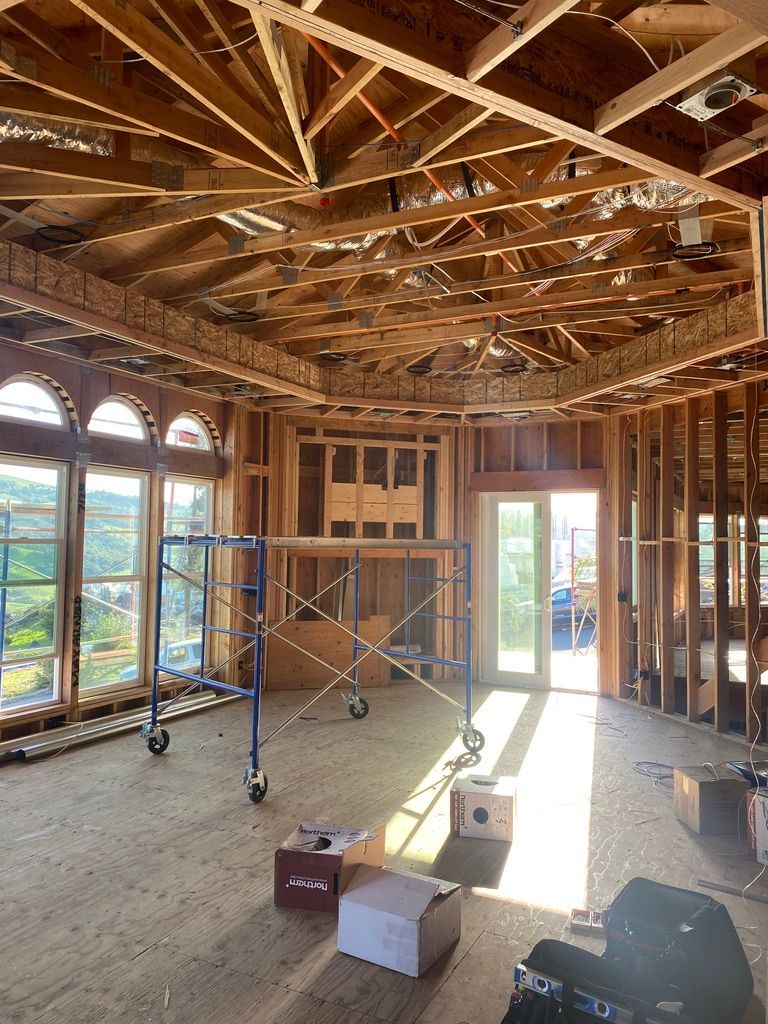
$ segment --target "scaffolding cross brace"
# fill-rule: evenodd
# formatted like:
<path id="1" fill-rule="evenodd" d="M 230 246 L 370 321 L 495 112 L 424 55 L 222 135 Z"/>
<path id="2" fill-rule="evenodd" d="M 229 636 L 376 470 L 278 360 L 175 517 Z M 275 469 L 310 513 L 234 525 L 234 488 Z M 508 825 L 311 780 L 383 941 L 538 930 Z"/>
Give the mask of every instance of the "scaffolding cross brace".
<path id="1" fill-rule="evenodd" d="M 183 694 L 199 685 L 252 700 L 250 759 L 242 776 L 250 799 L 257 804 L 267 795 L 268 781 L 260 760 L 261 748 L 343 679 L 351 688 L 341 696 L 353 718 L 362 719 L 369 713 L 369 704 L 360 696 L 359 665 L 374 653 L 458 709 L 457 730 L 467 751 L 478 752 L 484 746 L 484 737 L 472 724 L 472 593 L 471 548 L 467 542 L 450 540 L 386 540 L 354 538 L 278 537 L 218 535 L 191 535 L 161 537 L 158 550 L 151 715 L 140 731 L 151 753 L 162 754 L 171 740 L 167 731 L 160 726 L 160 676 L 176 677 L 189 683 Z M 263 739 L 260 735 L 266 640 L 273 636 L 331 672 L 333 678 Z M 360 635 L 360 577 L 364 553 L 398 551 L 405 560 L 405 615 L 373 644 Z M 163 641 L 163 615 L 168 573 L 202 593 L 199 674 L 168 663 L 168 643 Z M 301 596 L 266 570 L 270 550 L 283 549 L 297 554 L 306 551 L 348 552 L 353 564 L 310 598 Z M 351 639 L 351 662 L 341 671 L 305 647 L 276 631 L 305 608 L 342 630 Z M 411 622 L 417 617 L 453 623 L 461 633 L 461 658 L 427 654 L 411 642 Z M 219 550 L 240 550 L 254 555 L 256 562 L 245 583 L 211 577 L 212 554 Z M 318 604 L 322 596 L 351 577 L 353 581 L 353 605 L 352 628 L 325 612 Z M 464 704 L 459 702 L 408 666 L 417 665 L 443 666 L 461 672 L 464 678 Z M 441 575 L 417 575 L 412 572 L 413 553 L 427 559 L 429 552 L 460 551 L 459 563 Z M 253 654 L 252 688 L 213 678 L 222 670 L 251 650 Z M 239 641 L 235 651 L 206 671 L 207 642 L 212 634 Z M 193 575 L 173 565 L 173 549 L 203 549 L 203 570 Z M 295 603 L 281 618 L 270 624 L 266 614 L 268 586 L 273 588 Z M 212 601 L 241 617 L 246 626 L 235 630 L 210 622 Z M 454 615 L 428 610 L 437 597 L 455 587 Z M 256 604 L 252 614 L 223 597 L 220 590 L 236 590 Z M 413 599 L 412 584 L 432 584 L 430 592 L 420 600 Z M 405 645 L 399 649 L 388 645 L 393 635 L 404 629 Z M 164 713 L 173 701 L 164 704 Z"/>

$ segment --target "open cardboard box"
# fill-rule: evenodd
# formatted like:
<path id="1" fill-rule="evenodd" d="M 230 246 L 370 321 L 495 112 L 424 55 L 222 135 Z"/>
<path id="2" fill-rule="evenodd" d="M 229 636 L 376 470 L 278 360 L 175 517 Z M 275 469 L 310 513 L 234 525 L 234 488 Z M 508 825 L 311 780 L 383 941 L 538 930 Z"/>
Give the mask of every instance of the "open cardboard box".
<path id="1" fill-rule="evenodd" d="M 368 830 L 340 826 L 304 823 L 299 825 L 275 853 L 274 882 L 274 901 L 276 905 L 337 913 L 339 899 L 349 882 L 357 866 L 361 864 L 380 866 L 384 863 L 385 828 L 381 827 L 371 834 Z"/>
<path id="2" fill-rule="evenodd" d="M 357 868 L 352 880 L 341 896 L 339 907 L 338 947 L 340 951 L 413 977 L 420 976 L 459 939 L 461 931 L 461 888 L 459 884 L 419 875 L 363 865 Z"/>

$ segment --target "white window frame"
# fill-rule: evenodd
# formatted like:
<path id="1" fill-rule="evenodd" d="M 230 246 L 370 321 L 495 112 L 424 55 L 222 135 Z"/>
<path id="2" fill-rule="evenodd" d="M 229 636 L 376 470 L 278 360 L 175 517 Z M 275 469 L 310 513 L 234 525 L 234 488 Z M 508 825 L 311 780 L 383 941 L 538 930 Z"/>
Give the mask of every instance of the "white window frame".
<path id="1" fill-rule="evenodd" d="M 6 422 L 33 426 L 36 429 L 41 429 L 69 432 L 70 428 L 70 418 L 69 413 L 60 396 L 52 385 L 45 380 L 32 374 L 21 373 L 13 375 L 0 383 L 0 392 L 8 385 L 18 382 L 32 384 L 49 394 L 57 408 L 61 417 L 61 424 L 43 423 L 26 417 L 16 416 L 0 413 L 0 422 Z"/>
<path id="2" fill-rule="evenodd" d="M 27 664 L 53 660 L 53 694 L 49 700 L 21 704 L 12 708 L 0 708 L 0 717 L 27 712 L 61 703 L 61 675 L 63 651 L 64 619 L 64 598 L 67 527 L 68 463 L 12 455 L 0 454 L 0 462 L 34 468 L 47 468 L 58 472 L 56 503 L 57 512 L 56 523 L 59 530 L 55 540 L 47 540 L 33 537 L 3 538 L 2 543 L 13 545 L 48 544 L 56 546 L 56 563 L 54 625 L 53 635 L 54 649 L 52 654 L 35 655 L 17 659 L 4 660 L 0 651 L 0 668 L 11 668 L 20 663 Z M 5 585 L 7 589 L 37 584 L 26 581 L 8 581 Z M 37 585 L 50 586 L 50 580 Z"/>
<path id="3" fill-rule="evenodd" d="M 150 492 L 150 474 L 146 471 L 121 469 L 106 465 L 94 464 L 88 466 L 86 473 L 86 489 L 87 487 L 87 474 L 91 472 L 97 475 L 139 478 L 141 482 L 141 502 L 139 518 L 138 567 L 141 573 L 132 575 L 108 576 L 82 576 L 82 594 L 86 585 L 106 582 L 129 583 L 137 583 L 141 584 L 138 617 L 139 624 L 136 655 L 137 675 L 133 680 L 117 681 L 99 686 L 83 686 L 81 669 L 81 698 L 121 690 L 130 689 L 140 684 L 148 639 L 146 625 L 149 581 L 148 566 L 148 531 Z M 85 547 L 86 541 L 84 536 L 83 543 L 83 570 L 85 561 Z M 87 489 L 86 491 L 86 518 L 87 516 Z M 81 633 L 81 647 L 83 638 Z"/>
<path id="4" fill-rule="evenodd" d="M 141 409 L 128 399 L 121 395 L 110 395 L 102 400 L 92 411 L 87 427 L 88 434 L 101 438 L 109 438 L 136 444 L 148 444 L 151 440 L 149 427 Z M 103 405 L 117 403 L 127 406 L 136 417 L 142 430 L 143 435 L 142 439 L 121 436 L 116 433 L 99 429 L 91 426 L 94 416 Z"/>

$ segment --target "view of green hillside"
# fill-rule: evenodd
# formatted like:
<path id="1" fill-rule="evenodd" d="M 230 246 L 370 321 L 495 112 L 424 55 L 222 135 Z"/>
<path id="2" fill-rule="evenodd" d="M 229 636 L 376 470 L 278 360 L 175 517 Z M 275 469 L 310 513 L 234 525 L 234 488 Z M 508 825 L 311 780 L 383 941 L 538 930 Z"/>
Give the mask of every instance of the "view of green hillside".
<path id="1" fill-rule="evenodd" d="M 24 470 L 31 478 L 14 473 L 15 466 L 0 462 L 0 648 L 4 660 L 16 663 L 0 671 L 0 703 L 5 708 L 54 697 L 54 659 L 28 661 L 55 652 L 57 555 L 56 534 L 57 478 L 54 469 Z M 85 518 L 84 575 L 82 613 L 80 683 L 85 689 L 132 680 L 138 676 L 139 627 L 144 599 L 142 584 L 121 578 L 142 575 L 140 496 L 126 488 L 103 489 L 89 486 Z M 166 582 L 168 595 L 164 603 L 163 644 L 167 647 L 198 633 L 202 610 L 198 592 L 177 578 Z M 176 532 L 199 532 L 201 516 L 205 516 L 205 491 L 197 487 L 175 488 L 172 529 Z M 199 571 L 199 551 L 179 551 L 173 563 L 185 572 Z M 93 484 L 110 478 L 95 474 Z M 48 543 L 14 542 L 18 538 Z"/>

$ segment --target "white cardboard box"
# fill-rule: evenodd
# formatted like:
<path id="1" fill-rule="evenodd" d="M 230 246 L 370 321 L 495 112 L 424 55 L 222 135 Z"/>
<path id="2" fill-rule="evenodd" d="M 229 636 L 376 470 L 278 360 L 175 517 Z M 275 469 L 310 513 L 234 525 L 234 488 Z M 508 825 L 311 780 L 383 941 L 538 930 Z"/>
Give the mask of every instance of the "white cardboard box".
<path id="1" fill-rule="evenodd" d="M 457 777 L 453 784 L 451 792 L 451 833 L 455 836 L 492 839 L 511 842 L 513 838 L 515 814 L 517 781 L 514 777 L 504 776 L 499 777 L 469 774 Z"/>
<path id="2" fill-rule="evenodd" d="M 461 932 L 461 888 L 459 884 L 414 874 L 361 865 L 339 900 L 338 941 L 339 951 L 413 977 L 421 976 L 459 937 Z"/>

